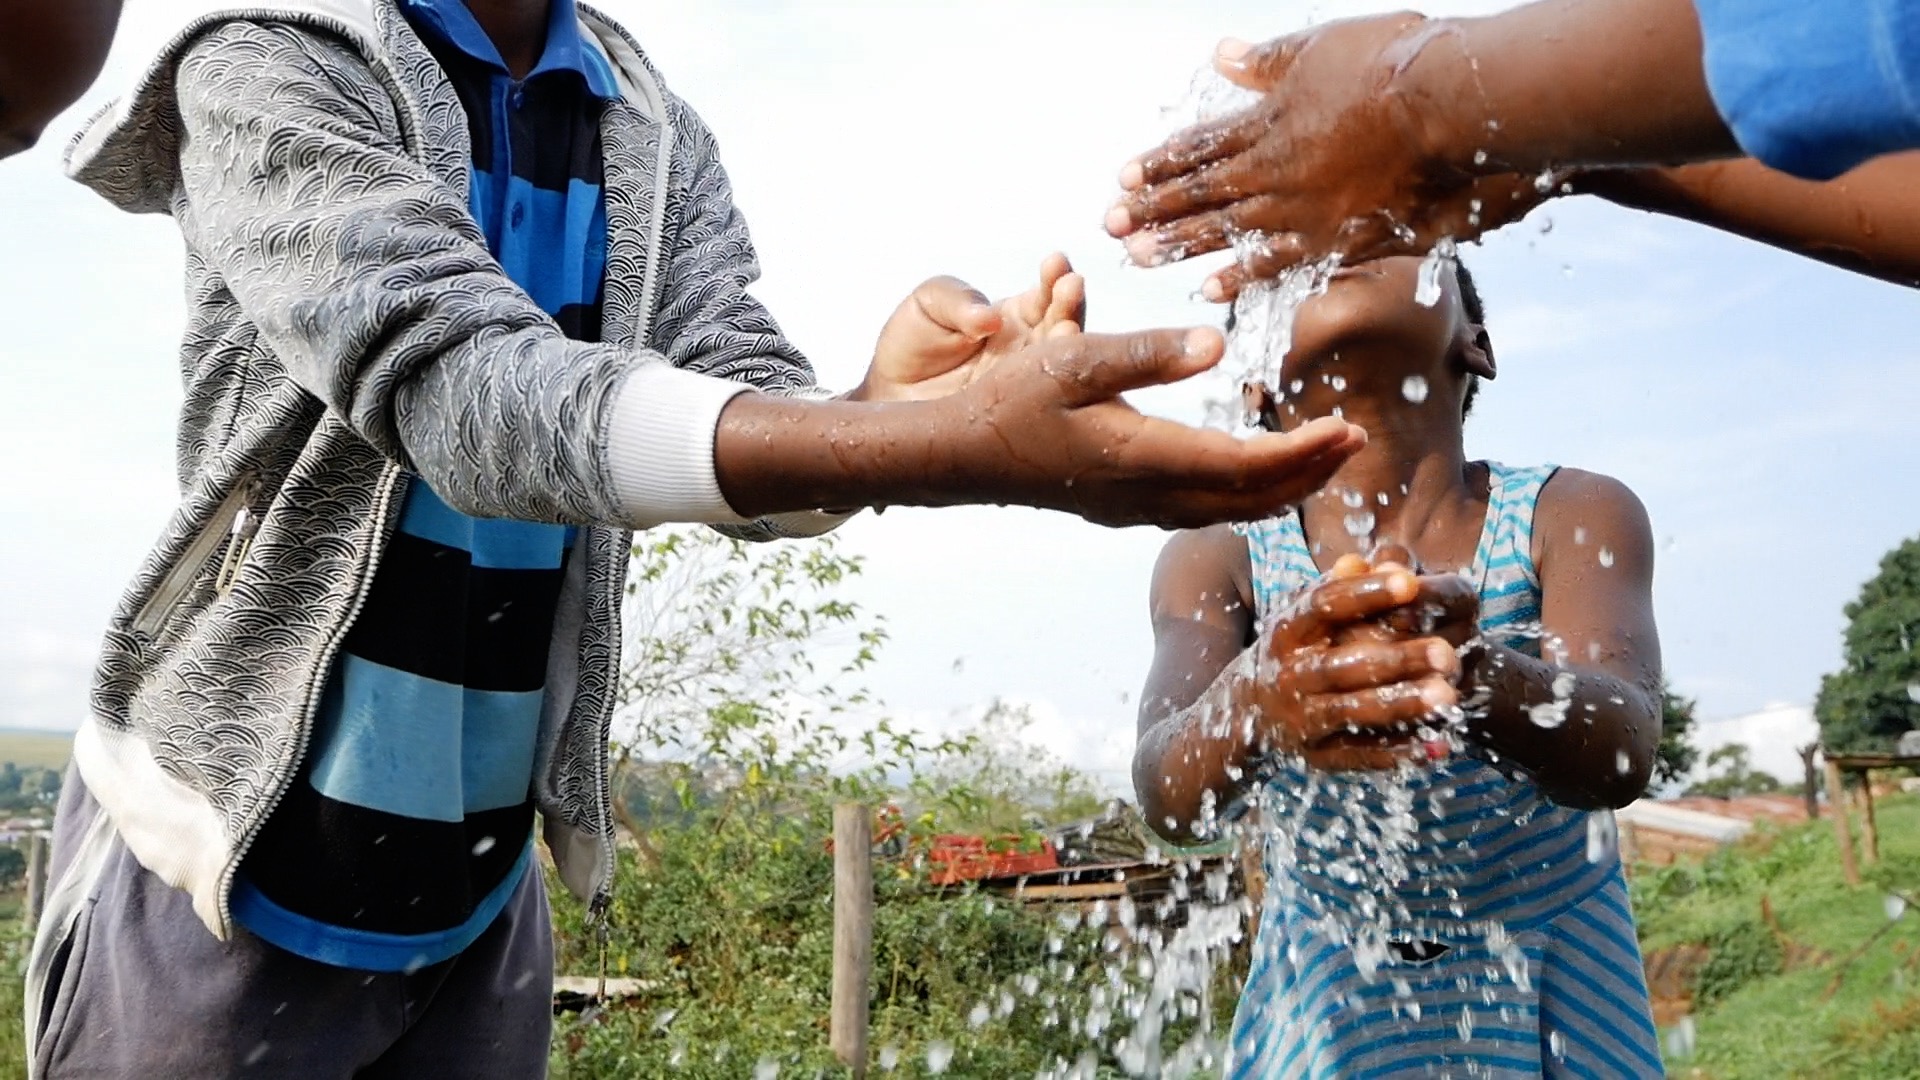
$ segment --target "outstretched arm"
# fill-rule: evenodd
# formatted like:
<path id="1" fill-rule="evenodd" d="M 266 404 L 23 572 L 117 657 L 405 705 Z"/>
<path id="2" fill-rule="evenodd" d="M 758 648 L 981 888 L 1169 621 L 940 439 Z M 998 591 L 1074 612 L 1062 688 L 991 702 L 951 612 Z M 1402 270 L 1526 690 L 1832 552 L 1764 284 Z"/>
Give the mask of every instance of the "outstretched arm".
<path id="1" fill-rule="evenodd" d="M 1806 181 L 1774 170 L 1750 158 L 1669 168 L 1596 170 L 1572 179 L 1576 191 L 1600 196 L 1618 204 L 1698 222 L 1853 271 L 1907 286 L 1920 286 L 1920 153 L 1908 152 L 1876 158 L 1829 182 Z"/>
<path id="2" fill-rule="evenodd" d="M 1621 807 L 1644 794 L 1660 735 L 1660 648 L 1652 608 L 1653 543 L 1645 510 L 1631 491 L 1614 479 L 1576 470 L 1561 470 L 1542 492 L 1535 516 L 1535 558 L 1542 592 L 1541 659 L 1499 645 L 1469 649 L 1462 683 L 1469 688 L 1470 736 L 1530 773 L 1555 802 L 1579 808 Z M 1484 700 L 1484 716 L 1472 706 L 1476 699 Z"/>
<path id="3" fill-rule="evenodd" d="M 1542 0 L 1485 18 L 1438 20 L 1396 14 L 1334 23 L 1256 47 L 1229 42 L 1215 58 L 1219 70 L 1262 98 L 1242 113 L 1188 129 L 1123 169 L 1124 196 L 1107 221 L 1138 262 L 1167 261 L 1221 248 L 1233 234 L 1260 233 L 1266 247 L 1211 280 L 1208 295 L 1225 299 L 1241 284 L 1332 253 L 1356 260 L 1429 250 L 1440 238 L 1471 239 L 1520 217 L 1557 184 L 1553 170 L 1601 166 L 1674 165 L 1752 155 L 1776 169 L 1827 180 L 1877 155 L 1919 147 L 1920 20 L 1886 13 L 1905 9 L 1900 3 L 1852 4 L 1836 10 L 1798 0 Z"/>

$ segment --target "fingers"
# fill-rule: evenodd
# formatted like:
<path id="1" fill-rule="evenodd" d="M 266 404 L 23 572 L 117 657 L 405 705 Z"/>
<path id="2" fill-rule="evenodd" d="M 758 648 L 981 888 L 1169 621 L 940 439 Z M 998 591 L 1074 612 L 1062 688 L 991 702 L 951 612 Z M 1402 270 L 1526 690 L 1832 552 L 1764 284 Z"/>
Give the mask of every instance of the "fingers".
<path id="1" fill-rule="evenodd" d="M 1136 232 L 1126 238 L 1125 246 L 1129 257 L 1137 266 L 1156 266 L 1222 250 L 1230 246 L 1235 236 L 1250 231 L 1279 205 L 1277 200 L 1264 196 L 1256 196 L 1236 203 L 1224 209 L 1183 218 L 1156 230 Z"/>
<path id="2" fill-rule="evenodd" d="M 1080 407 L 1115 398 L 1124 392 L 1177 382 L 1207 370 L 1219 362 L 1224 352 L 1224 339 L 1212 329 L 1177 330 L 1169 329 L 1110 335 L 1081 335 L 1062 347 L 1046 368 L 1069 389 L 1065 405 Z"/>
<path id="3" fill-rule="evenodd" d="M 1265 233 L 1260 237 L 1259 251 L 1214 273 L 1202 285 L 1202 296 L 1213 303 L 1232 302 L 1250 283 L 1271 279 L 1288 269 L 1306 262 L 1310 249 L 1305 236 L 1296 232 Z"/>
<path id="4" fill-rule="evenodd" d="M 1200 167 L 1245 151 L 1254 145 L 1262 127 L 1254 115 L 1243 113 L 1237 115 L 1200 123 L 1177 133 L 1160 146 L 1124 166 L 1120 178 L 1121 188 L 1131 192 L 1150 185 L 1163 183 Z"/>
<path id="5" fill-rule="evenodd" d="M 1118 236 L 1123 236 L 1142 226 L 1184 218 L 1197 213 L 1225 207 L 1254 194 L 1252 167 L 1244 158 L 1230 157 L 1204 164 L 1164 182 L 1135 190 L 1109 216 L 1108 229 Z M 1123 222 L 1114 214 L 1124 214 L 1124 228 L 1116 232 L 1114 226 Z"/>
<path id="6" fill-rule="evenodd" d="M 1242 88 L 1259 91 L 1266 91 L 1285 76 L 1301 49 L 1310 39 L 1309 33 L 1276 39 L 1257 46 L 1237 39 L 1225 39 L 1215 48 L 1214 67 L 1221 75 Z"/>
<path id="7" fill-rule="evenodd" d="M 937 326 L 970 339 L 981 340 L 991 335 L 1001 327 L 1002 317 L 981 293 L 957 279 L 949 277 L 937 277 L 927 281 L 914 290 L 911 299 L 925 318 Z"/>
<path id="8" fill-rule="evenodd" d="M 1463 640 L 1476 632 L 1479 614 L 1479 593 L 1474 583 L 1462 575 L 1449 573 L 1418 576 L 1418 595 L 1402 608 L 1385 613 L 1378 621 L 1389 631 L 1398 635 L 1424 635 L 1435 634 Z"/>
<path id="9" fill-rule="evenodd" d="M 1347 693 L 1437 676 L 1450 680 L 1460 666 L 1457 654 L 1450 645 L 1436 637 L 1388 642 L 1365 642 L 1319 649 L 1302 649 L 1290 655 L 1284 663 L 1299 692 L 1311 694 Z"/>
<path id="10" fill-rule="evenodd" d="M 1376 547 L 1369 560 L 1372 565 L 1379 566 L 1390 564 L 1419 572 L 1419 567 L 1416 559 L 1406 547 L 1397 543 L 1388 543 Z"/>
<path id="11" fill-rule="evenodd" d="M 1304 699 L 1300 732 L 1306 745 L 1313 746 L 1331 737 L 1349 734 L 1379 735 L 1404 733 L 1458 703 L 1458 691 L 1438 676 L 1347 693 L 1310 695 Z"/>
<path id="12" fill-rule="evenodd" d="M 1086 308 L 1086 285 L 1084 277 L 1077 273 L 1068 273 L 1059 278 L 1052 287 L 1051 299 L 1038 324 L 1050 334 L 1057 328 L 1065 326 L 1077 332 L 1084 327 Z"/>
<path id="13" fill-rule="evenodd" d="M 1330 772 L 1388 771 L 1410 760 L 1421 760 L 1423 748 L 1408 735 L 1382 736 L 1350 735 L 1336 737 L 1303 752 L 1302 757 L 1310 768 Z"/>
<path id="14" fill-rule="evenodd" d="M 1286 655 L 1298 649 L 1328 642 L 1342 626 L 1367 620 L 1407 603 L 1419 595 L 1418 579 L 1406 569 L 1375 570 L 1355 576 L 1323 579 L 1295 603 L 1295 607 L 1276 624 L 1271 636 L 1270 647 L 1276 655 Z"/>

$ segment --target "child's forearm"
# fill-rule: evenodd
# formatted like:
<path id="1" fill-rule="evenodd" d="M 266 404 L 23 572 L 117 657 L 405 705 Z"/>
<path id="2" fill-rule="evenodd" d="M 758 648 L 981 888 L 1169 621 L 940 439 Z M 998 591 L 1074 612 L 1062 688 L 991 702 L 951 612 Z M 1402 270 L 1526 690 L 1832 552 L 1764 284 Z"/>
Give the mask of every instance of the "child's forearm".
<path id="1" fill-rule="evenodd" d="M 1222 813 L 1244 796 L 1255 780 L 1253 773 L 1260 754 L 1257 745 L 1257 713 L 1250 696 L 1260 646 L 1243 651 L 1192 705 L 1168 714 L 1141 734 L 1133 761 L 1134 784 L 1144 818 L 1157 833 L 1174 843 L 1200 839 L 1195 827 L 1202 825 L 1209 812 Z"/>
<path id="2" fill-rule="evenodd" d="M 1468 737 L 1530 774 L 1551 799 L 1563 805 L 1583 809 L 1618 808 L 1644 794 L 1660 734 L 1659 698 L 1646 687 L 1614 674 L 1590 668 L 1557 666 L 1505 647 L 1491 646 L 1473 650 L 1466 663 Z"/>
<path id="3" fill-rule="evenodd" d="M 1747 159 L 1670 168 L 1592 171 L 1573 180 L 1576 189 L 1625 206 L 1680 217 L 1850 270 L 1907 286 L 1920 285 L 1920 215 L 1914 212 L 1913 192 L 1920 183 L 1920 153 L 1904 153 L 1874 159 L 1833 181 L 1822 183 L 1792 177 Z"/>

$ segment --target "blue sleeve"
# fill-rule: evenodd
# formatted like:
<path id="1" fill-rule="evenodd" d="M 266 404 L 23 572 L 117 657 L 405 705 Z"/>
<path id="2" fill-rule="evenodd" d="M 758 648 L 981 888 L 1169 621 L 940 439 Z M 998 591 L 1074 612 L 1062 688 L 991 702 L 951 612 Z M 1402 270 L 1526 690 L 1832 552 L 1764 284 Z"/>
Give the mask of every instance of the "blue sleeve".
<path id="1" fill-rule="evenodd" d="M 1828 180 L 1875 156 L 1920 145 L 1920 0 L 1696 0 L 1705 43 L 1704 63 L 1708 85 L 1716 105 L 1743 150 L 1769 166 L 1807 179 Z"/>

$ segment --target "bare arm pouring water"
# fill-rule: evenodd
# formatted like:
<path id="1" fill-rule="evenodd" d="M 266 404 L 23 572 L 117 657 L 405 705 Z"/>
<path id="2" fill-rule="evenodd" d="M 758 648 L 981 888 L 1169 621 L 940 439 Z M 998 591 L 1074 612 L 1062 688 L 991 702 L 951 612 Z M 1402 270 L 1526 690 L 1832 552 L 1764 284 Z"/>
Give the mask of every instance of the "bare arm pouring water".
<path id="1" fill-rule="evenodd" d="M 1540 198 L 1531 178 L 1560 168 L 1612 165 L 1674 165 L 1751 154 L 1777 168 L 1825 180 L 1879 153 L 1920 145 L 1920 119 L 1909 87 L 1920 70 L 1920 20 L 1888 15 L 1907 6 L 1891 0 L 1841 12 L 1787 0 L 1550 0 L 1482 19 L 1430 20 L 1408 14 L 1339 22 L 1260 46 L 1223 44 L 1215 66 L 1262 99 L 1243 113 L 1185 131 L 1123 169 L 1124 195 L 1107 220 L 1139 261 L 1161 261 L 1221 248 L 1230 232 L 1262 232 L 1271 251 L 1210 281 L 1209 294 L 1224 300 L 1244 281 L 1335 252 L 1350 260 L 1426 250 L 1442 237 L 1469 239 L 1521 216 Z"/>

